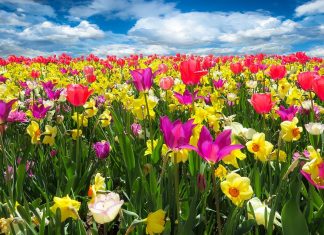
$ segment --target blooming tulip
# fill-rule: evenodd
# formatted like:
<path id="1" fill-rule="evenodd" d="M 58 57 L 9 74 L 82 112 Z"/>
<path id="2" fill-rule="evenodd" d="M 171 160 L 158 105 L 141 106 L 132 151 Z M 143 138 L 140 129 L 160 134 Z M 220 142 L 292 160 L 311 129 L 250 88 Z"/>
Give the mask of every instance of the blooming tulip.
<path id="1" fill-rule="evenodd" d="M 322 102 L 323 100 L 324 102 L 324 76 L 321 76 L 321 77 L 314 79 L 312 86 L 313 90 Z"/>
<path id="2" fill-rule="evenodd" d="M 86 102 L 90 96 L 93 92 L 93 90 L 89 90 L 88 87 L 84 86 L 80 84 L 71 84 L 67 86 L 67 100 L 74 106 L 83 106 Z"/>
<path id="3" fill-rule="evenodd" d="M 191 59 L 187 61 L 183 61 L 180 65 L 181 78 L 184 84 L 189 85 L 197 85 L 199 82 L 202 76 L 206 75 L 209 72 L 206 70 L 202 70 L 201 66 L 199 61 L 192 59 Z"/>
<path id="4" fill-rule="evenodd" d="M 139 92 L 143 91 L 147 91 L 152 87 L 153 83 L 153 77 L 152 70 L 151 68 L 147 68 L 145 69 L 141 69 L 130 71 L 133 81 L 135 87 Z"/>
<path id="5" fill-rule="evenodd" d="M 271 78 L 275 80 L 279 80 L 283 78 L 286 74 L 286 70 L 285 66 L 281 65 L 272 65 L 270 68 L 269 75 Z"/>
<path id="6" fill-rule="evenodd" d="M 259 114 L 264 114 L 269 113 L 274 105 L 274 101 L 273 103 L 271 99 L 271 94 L 258 94 L 256 93 L 252 95 L 251 101 L 250 101 L 255 111 Z"/>
<path id="7" fill-rule="evenodd" d="M 298 74 L 298 83 L 302 89 L 306 91 L 310 91 L 312 89 L 312 85 L 313 81 L 317 75 L 317 73 L 313 72 L 305 72 Z"/>

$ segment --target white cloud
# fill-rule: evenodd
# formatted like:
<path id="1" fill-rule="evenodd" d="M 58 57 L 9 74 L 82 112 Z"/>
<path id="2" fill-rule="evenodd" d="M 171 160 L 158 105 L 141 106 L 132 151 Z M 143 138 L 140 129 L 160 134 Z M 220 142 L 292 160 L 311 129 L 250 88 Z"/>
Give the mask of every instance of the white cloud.
<path id="1" fill-rule="evenodd" d="M 124 19 L 133 18 L 138 19 L 143 17 L 156 16 L 161 16 L 170 14 L 179 11 L 175 9 L 175 3 L 166 3 L 162 0 L 155 0 L 151 1 L 141 0 L 117 0 L 119 1 L 111 0 L 93 0 L 90 4 L 86 5 L 81 5 L 72 7 L 69 11 L 70 15 L 68 19 L 75 20 L 82 18 L 86 18 L 91 16 L 100 14 L 105 16 L 108 18 L 117 18 Z"/>
<path id="2" fill-rule="evenodd" d="M 50 54 L 48 53 L 43 51 L 26 48 L 17 44 L 16 42 L 9 40 L 4 40 L 0 41 L 0 52 L 1 56 L 15 55 L 19 56 L 32 57 L 40 56 L 40 55 L 44 56 L 48 56 Z"/>
<path id="3" fill-rule="evenodd" d="M 154 54 L 158 54 L 162 55 L 169 54 L 176 50 L 175 48 L 170 48 L 166 46 L 156 45 L 152 45 L 130 44 L 111 44 L 109 45 L 104 45 L 97 47 L 92 50 L 92 53 L 98 56 L 103 57 L 107 56 L 108 55 L 115 55 L 120 57 L 125 56 L 127 56 L 133 54 L 142 54 L 147 55 Z"/>
<path id="4" fill-rule="evenodd" d="M 217 12 L 210 13 L 206 12 L 192 12 L 188 13 L 181 13 L 166 17 L 152 17 L 142 18 L 137 21 L 134 27 L 129 30 L 128 34 L 146 43 L 173 45 L 174 46 L 185 46 L 189 47 L 206 45 L 218 43 L 250 43 L 254 44 L 255 40 L 264 41 L 293 32 L 298 25 L 297 23 L 291 20 L 286 20 L 282 21 L 281 19 L 255 12 L 240 13 L 236 12 L 229 13 Z"/>
<path id="5" fill-rule="evenodd" d="M 311 15 L 324 13 L 324 0 L 313 0 L 315 1 L 311 1 L 299 6 L 295 9 L 296 16 L 298 16 Z"/>
<path id="6" fill-rule="evenodd" d="M 275 54 L 288 53 L 288 51 L 290 47 L 284 44 L 274 43 L 263 43 L 265 44 L 260 44 L 248 46 L 244 46 L 237 51 L 241 54 L 254 54 L 258 53 Z"/>
<path id="7" fill-rule="evenodd" d="M 98 26 L 94 24 L 91 24 L 87 21 L 81 21 L 78 26 L 72 27 L 69 25 L 60 25 L 48 21 L 26 28 L 21 32 L 17 34 L 24 40 L 46 41 L 59 42 L 66 44 L 74 43 L 79 40 L 86 39 L 96 39 L 104 37 L 104 32 L 98 28 Z"/>
<path id="8" fill-rule="evenodd" d="M 308 55 L 316 57 L 324 57 L 324 46 L 317 46 L 315 47 L 310 49 L 307 53 Z"/>
<path id="9" fill-rule="evenodd" d="M 19 15 L 13 12 L 9 12 L 2 10 L 0 10 L 0 26 L 26 26 L 30 24 L 24 20 L 26 20 L 24 15 Z"/>
<path id="10" fill-rule="evenodd" d="M 20 12 L 23 12 L 30 15 L 41 16 L 56 17 L 56 15 L 55 11 L 51 6 L 42 4 L 32 0 L 1 0 L 0 4 L 6 4 L 6 6 L 12 6 L 12 7 Z"/>

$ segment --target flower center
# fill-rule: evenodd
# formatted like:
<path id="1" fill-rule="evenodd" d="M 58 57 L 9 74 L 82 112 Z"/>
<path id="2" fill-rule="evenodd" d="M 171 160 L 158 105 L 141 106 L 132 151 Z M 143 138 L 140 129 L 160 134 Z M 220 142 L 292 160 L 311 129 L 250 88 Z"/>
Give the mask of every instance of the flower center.
<path id="1" fill-rule="evenodd" d="M 300 134 L 299 128 L 295 128 L 292 130 L 292 134 L 295 138 L 296 137 Z"/>
<path id="2" fill-rule="evenodd" d="M 233 197 L 238 197 L 239 195 L 239 190 L 236 188 L 233 187 L 229 188 L 229 194 Z"/>
<path id="3" fill-rule="evenodd" d="M 257 144 L 253 143 L 252 145 L 252 149 L 254 152 L 258 152 L 260 148 L 261 147 Z"/>

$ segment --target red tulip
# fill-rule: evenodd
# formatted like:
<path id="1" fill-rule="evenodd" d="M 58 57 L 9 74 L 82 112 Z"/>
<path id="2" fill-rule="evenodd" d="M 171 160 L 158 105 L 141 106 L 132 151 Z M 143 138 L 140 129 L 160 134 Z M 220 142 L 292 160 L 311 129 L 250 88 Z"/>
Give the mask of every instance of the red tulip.
<path id="1" fill-rule="evenodd" d="M 241 63 L 239 62 L 235 63 L 231 63 L 230 66 L 231 71 L 236 75 L 241 73 L 243 71 L 243 67 Z"/>
<path id="2" fill-rule="evenodd" d="M 67 87 L 67 100 L 74 106 L 83 106 L 86 102 L 90 96 L 93 92 L 93 90 L 89 90 L 88 87 L 84 86 L 80 84 L 69 84 Z"/>
<path id="3" fill-rule="evenodd" d="M 286 70 L 285 66 L 281 65 L 272 65 L 270 68 L 269 74 L 272 79 L 277 80 L 281 80 L 286 74 Z"/>
<path id="4" fill-rule="evenodd" d="M 302 89 L 306 91 L 310 91 L 312 89 L 312 85 L 313 81 L 317 75 L 317 73 L 313 72 L 303 72 L 298 74 L 298 83 Z"/>
<path id="5" fill-rule="evenodd" d="M 189 85 L 194 85 L 198 84 L 202 76 L 206 75 L 209 72 L 205 70 L 202 70 L 200 63 L 201 62 L 193 59 L 191 59 L 187 61 L 183 61 L 180 65 L 181 78 L 184 84 Z"/>
<path id="6" fill-rule="evenodd" d="M 271 94 L 260 94 L 254 93 L 256 94 L 253 94 L 250 101 L 255 111 L 259 114 L 264 114 L 269 113 L 274 105 L 274 101 L 273 103 L 271 99 Z"/>
<path id="7" fill-rule="evenodd" d="M 319 77 L 315 79 L 314 80 L 312 86 L 313 90 L 322 102 L 323 100 L 324 102 L 324 76 L 320 76 L 322 77 Z"/>

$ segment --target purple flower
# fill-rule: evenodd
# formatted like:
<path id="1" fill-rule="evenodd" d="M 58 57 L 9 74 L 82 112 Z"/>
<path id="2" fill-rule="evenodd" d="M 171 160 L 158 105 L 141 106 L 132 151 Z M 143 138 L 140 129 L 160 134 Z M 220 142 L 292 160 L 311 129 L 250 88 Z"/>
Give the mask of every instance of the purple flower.
<path id="1" fill-rule="evenodd" d="M 10 112 L 7 120 L 9 122 L 28 122 L 27 116 L 25 112 L 21 111 L 12 111 L 14 112 Z"/>
<path id="2" fill-rule="evenodd" d="M 104 104 L 106 100 L 104 96 L 102 95 L 98 96 L 97 96 L 95 100 L 96 104 L 96 107 L 100 107 Z"/>
<path id="3" fill-rule="evenodd" d="M 49 90 L 53 90 L 53 89 L 55 85 L 55 84 L 52 83 L 52 81 L 47 81 L 49 82 L 42 82 L 42 86 L 44 90 L 51 89 Z"/>
<path id="4" fill-rule="evenodd" d="M 110 150 L 110 143 L 107 141 L 103 141 L 99 142 L 95 142 L 97 143 L 93 144 L 93 148 L 97 157 L 100 159 L 104 159 L 108 157 Z"/>
<path id="5" fill-rule="evenodd" d="M 6 82 L 7 78 L 1 75 L 0 76 L 0 82 L 5 83 Z"/>
<path id="6" fill-rule="evenodd" d="M 192 94 L 191 95 L 190 91 L 186 90 L 185 91 L 182 96 L 180 93 L 176 92 L 174 92 L 175 99 L 176 97 L 179 103 L 184 105 L 188 105 L 193 103 L 193 99 L 195 101 L 203 97 L 199 96 L 197 96 L 198 91 L 196 91 Z"/>
<path id="7" fill-rule="evenodd" d="M 50 155 L 51 157 L 55 157 L 57 154 L 57 150 L 54 149 L 50 151 Z"/>
<path id="8" fill-rule="evenodd" d="M 198 147 L 197 152 L 204 160 L 215 163 L 219 161 L 223 158 L 228 155 L 234 150 L 243 148 L 244 146 L 239 144 L 233 145 L 231 145 L 231 130 L 226 130 L 220 133 L 214 141 L 208 129 L 204 126 L 203 125 L 197 145 Z"/>
<path id="9" fill-rule="evenodd" d="M 142 126 L 138 123 L 133 123 L 131 126 L 132 133 L 136 136 L 139 136 L 142 131 Z"/>
<path id="10" fill-rule="evenodd" d="M 138 91 L 147 91 L 152 87 L 153 83 L 153 77 L 152 70 L 151 68 L 148 68 L 144 69 L 139 69 L 131 71 L 130 72 L 133 79 L 133 82 L 135 86 Z"/>
<path id="11" fill-rule="evenodd" d="M 287 109 L 285 109 L 285 107 L 281 105 L 279 109 L 279 110 L 276 111 L 276 112 L 280 117 L 282 121 L 291 121 L 295 116 L 298 111 L 298 107 L 294 106 L 291 106 Z"/>
<path id="12" fill-rule="evenodd" d="M 49 89 L 44 89 L 47 95 L 50 100 L 58 100 L 60 97 L 61 93 L 63 89 L 58 89 L 54 91 L 55 90 Z"/>
<path id="13" fill-rule="evenodd" d="M 192 134 L 192 131 L 196 124 L 193 124 L 193 119 L 190 120 L 184 123 L 183 124 L 180 120 L 176 120 L 176 121 L 172 123 L 167 116 L 165 116 L 160 118 L 160 128 L 163 134 L 165 144 L 167 145 L 169 149 L 174 150 L 183 149 L 185 148 L 190 149 L 194 149 L 194 147 L 190 145 L 189 144 L 190 139 Z"/>
<path id="14" fill-rule="evenodd" d="M 216 89 L 221 89 L 225 84 L 225 80 L 221 79 L 216 80 L 218 81 L 214 80 L 213 79 L 213 84 Z"/>
<path id="15" fill-rule="evenodd" d="M 47 112 L 50 108 L 51 107 L 46 107 L 42 104 L 40 104 L 34 103 L 32 106 L 31 110 L 33 115 L 36 119 L 42 119 L 46 116 Z"/>
<path id="16" fill-rule="evenodd" d="M 8 102 L 6 102 L 2 100 L 0 100 L 0 124 L 2 124 L 6 122 L 9 114 L 12 108 L 12 106 L 17 100 L 18 99 L 14 99 Z"/>

